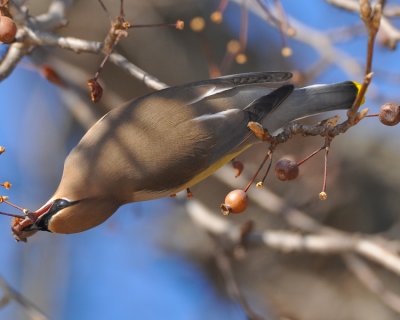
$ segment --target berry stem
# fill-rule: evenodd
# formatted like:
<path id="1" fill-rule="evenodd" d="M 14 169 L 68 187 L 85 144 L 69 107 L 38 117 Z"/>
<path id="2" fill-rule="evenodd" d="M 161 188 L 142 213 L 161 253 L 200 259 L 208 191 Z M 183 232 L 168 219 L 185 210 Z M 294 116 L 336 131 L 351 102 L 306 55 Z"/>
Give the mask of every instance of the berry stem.
<path id="1" fill-rule="evenodd" d="M 105 13 L 106 13 L 109 18 L 110 21 L 112 21 L 112 18 L 110 14 L 102 0 L 98 0 L 98 2 L 102 8 Z"/>
<path id="2" fill-rule="evenodd" d="M 217 11 L 221 12 L 221 14 L 223 14 L 227 6 L 228 2 L 228 0 L 221 0 L 219 5 Z"/>
<path id="3" fill-rule="evenodd" d="M 6 200 L 2 201 L 6 204 L 7 204 L 12 207 L 20 211 L 25 213 L 26 209 L 21 207 Z"/>
<path id="4" fill-rule="evenodd" d="M 154 24 L 150 24 L 132 25 L 128 27 L 130 28 L 138 28 L 155 27 L 171 27 L 176 28 L 177 23 L 158 23 Z"/>
<path id="5" fill-rule="evenodd" d="M 245 6 L 242 1 L 240 16 L 240 31 L 239 36 L 240 48 L 240 52 L 244 52 L 247 45 L 248 29 L 248 12 L 246 6 Z"/>
<path id="6" fill-rule="evenodd" d="M 262 179 L 261 182 L 263 184 L 270 171 L 272 164 L 272 154 L 271 152 L 270 159 L 270 160 L 267 170 Z"/>
<path id="7" fill-rule="evenodd" d="M 125 17 L 124 8 L 124 0 L 120 0 L 120 15 L 121 17 Z"/>
<path id="8" fill-rule="evenodd" d="M 312 153 L 302 160 L 298 162 L 297 163 L 298 167 L 299 166 L 314 156 L 318 153 L 325 148 L 325 145 L 316 150 Z"/>
<path id="9" fill-rule="evenodd" d="M 269 149 L 266 155 L 260 165 L 256 172 L 244 190 L 246 193 L 255 180 L 257 176 L 268 159 L 271 158 L 272 154 L 272 151 L 270 150 Z"/>
<path id="10" fill-rule="evenodd" d="M 327 180 L 327 176 L 328 170 L 327 171 L 328 163 L 328 158 L 329 148 L 330 148 L 328 144 L 325 148 L 325 152 L 324 167 L 324 177 L 323 181 L 322 192 L 326 193 Z"/>
<path id="11" fill-rule="evenodd" d="M 0 215 L 2 215 L 16 218 L 25 219 L 25 216 L 21 215 L 8 213 L 4 212 L 0 212 Z"/>
<path id="12" fill-rule="evenodd" d="M 281 37 L 282 49 L 283 55 L 286 57 L 290 56 L 292 51 L 290 49 L 288 45 L 287 36 L 286 38 L 286 33 L 288 29 L 288 23 L 286 15 L 281 2 L 279 0 L 275 0 L 275 8 L 279 16 L 278 22 L 279 20 L 279 22 L 277 26 L 279 31 L 280 39 Z"/>

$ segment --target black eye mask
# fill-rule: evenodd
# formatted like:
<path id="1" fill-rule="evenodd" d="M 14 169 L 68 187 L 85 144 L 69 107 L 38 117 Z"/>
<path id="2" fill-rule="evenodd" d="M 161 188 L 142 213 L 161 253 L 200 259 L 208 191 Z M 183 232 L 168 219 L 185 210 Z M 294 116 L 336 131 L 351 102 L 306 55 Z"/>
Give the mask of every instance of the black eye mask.
<path id="1" fill-rule="evenodd" d="M 23 231 L 46 231 L 50 232 L 48 229 L 48 223 L 52 216 L 61 210 L 76 204 L 80 202 L 80 200 L 75 201 L 71 201 L 66 199 L 60 198 L 62 199 L 57 199 L 53 201 L 45 212 L 42 213 L 33 224 L 30 225 L 23 229 Z"/>

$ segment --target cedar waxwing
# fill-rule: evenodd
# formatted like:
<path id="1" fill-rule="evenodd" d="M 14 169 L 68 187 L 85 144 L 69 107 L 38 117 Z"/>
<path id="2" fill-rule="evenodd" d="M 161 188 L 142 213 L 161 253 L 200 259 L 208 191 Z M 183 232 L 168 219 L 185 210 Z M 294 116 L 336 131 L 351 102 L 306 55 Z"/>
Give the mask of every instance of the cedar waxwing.
<path id="1" fill-rule="evenodd" d="M 222 77 L 169 88 L 143 96 L 121 107 L 113 109 L 92 126 L 66 159 L 61 182 L 51 199 L 37 211 L 29 213 L 26 218 L 14 221 L 13 232 L 16 239 L 24 241 L 38 230 L 60 233 L 77 233 L 99 225 L 112 215 L 121 205 L 132 202 L 154 199 L 174 194 L 201 181 L 249 147 L 259 141 L 247 126 L 249 121 L 259 122 L 272 133 L 293 120 L 325 111 L 350 108 L 358 93 L 359 85 L 350 81 L 328 85 L 315 85 L 298 89 L 287 83 L 292 75 L 288 72 L 256 72 Z"/>

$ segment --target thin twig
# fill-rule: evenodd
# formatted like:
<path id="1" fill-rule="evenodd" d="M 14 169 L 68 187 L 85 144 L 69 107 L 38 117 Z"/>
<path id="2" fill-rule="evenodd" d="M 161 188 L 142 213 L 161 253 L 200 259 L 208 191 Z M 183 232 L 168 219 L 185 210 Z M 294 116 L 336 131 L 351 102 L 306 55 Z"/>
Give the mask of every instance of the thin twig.
<path id="1" fill-rule="evenodd" d="M 369 0 L 360 0 L 360 15 L 366 27 L 368 32 L 367 55 L 364 80 L 352 107 L 348 112 L 348 116 L 350 124 L 356 124 L 357 113 L 364 99 L 367 90 L 372 78 L 372 65 L 374 49 L 375 41 L 376 36 L 379 29 L 382 13 L 382 8 L 383 4 L 382 1 L 378 2 L 372 10 L 370 5 Z"/>
<path id="2" fill-rule="evenodd" d="M 399 257 L 393 252 L 384 248 L 382 244 L 376 243 L 374 239 L 368 239 L 368 236 L 357 236 L 321 226 L 320 230 L 324 234 L 314 234 L 306 235 L 295 232 L 279 230 L 249 231 L 243 240 L 241 236 L 242 232 L 240 226 L 221 216 L 215 214 L 197 200 L 192 200 L 186 203 L 186 207 L 189 215 L 196 224 L 210 233 L 220 237 L 224 237 L 233 244 L 237 244 L 244 245 L 248 248 L 253 247 L 266 246 L 271 249 L 278 250 L 286 253 L 291 252 L 305 252 L 317 254 L 341 254 L 348 267 L 367 288 L 379 296 L 379 298 L 393 310 L 400 313 L 400 297 L 385 287 L 377 275 L 359 258 L 353 253 L 357 253 L 369 258 L 374 257 L 372 260 L 381 264 L 399 275 Z M 300 211 L 295 211 L 290 214 L 298 217 L 298 223 L 291 223 L 297 228 L 302 227 L 308 231 L 309 225 L 300 221 L 304 220 Z M 225 270 L 226 282 L 234 281 L 234 276 L 231 270 Z M 292 219 L 288 221 L 296 221 Z"/>
<path id="3" fill-rule="evenodd" d="M 35 320 L 47 320 L 48 318 L 41 310 L 21 294 L 14 289 L 0 276 L 0 287 L 3 291 L 3 296 L 0 302 L 7 303 L 13 300 L 20 304 L 28 315 L 30 319 Z"/>
<path id="4" fill-rule="evenodd" d="M 378 275 L 369 267 L 367 263 L 360 258 L 353 254 L 343 254 L 342 257 L 345 262 L 347 267 L 366 288 L 372 292 L 385 304 L 393 310 L 398 313 L 400 313 L 400 296 L 389 290 L 385 284 L 383 284 Z"/>
<path id="5" fill-rule="evenodd" d="M 50 4 L 47 12 L 43 14 L 37 16 L 30 19 L 30 22 L 35 25 L 36 29 L 48 30 L 55 29 L 67 25 L 67 19 L 65 18 L 66 14 L 66 10 L 73 4 L 74 0 L 53 0 Z"/>
<path id="6" fill-rule="evenodd" d="M 391 250 L 391 245 L 385 245 L 384 240 L 377 241 L 372 237 L 364 235 L 355 237 L 354 234 L 342 231 L 322 225 L 303 212 L 295 208 L 290 207 L 284 200 L 268 190 L 264 189 L 249 188 L 247 194 L 254 204 L 258 205 L 270 213 L 281 215 L 291 226 L 304 232 L 322 235 L 331 235 L 340 237 L 344 237 L 348 239 L 355 239 L 353 251 L 369 260 L 373 261 L 400 276 L 400 259 L 399 255 Z M 241 176 L 234 178 L 230 170 L 224 167 L 219 170 L 214 176 L 231 188 L 239 188 L 247 183 L 246 177 Z M 220 223 L 218 228 L 223 227 Z"/>
<path id="7" fill-rule="evenodd" d="M 389 17 L 393 17 L 398 15 L 398 7 L 388 6 L 383 9 L 383 15 L 381 19 L 381 27 L 385 35 L 389 38 L 388 43 L 390 48 L 394 48 L 400 39 L 400 31 L 390 22 Z M 360 10 L 359 0 L 325 0 L 329 3 L 342 9 L 358 13 Z"/>
<path id="8" fill-rule="evenodd" d="M 350 55 L 335 47 L 332 42 L 326 34 L 314 28 L 309 27 L 302 22 L 288 15 L 287 20 L 292 28 L 296 30 L 296 32 L 292 37 L 297 40 L 310 46 L 318 52 L 320 59 L 326 61 L 330 64 L 337 65 L 345 73 L 356 79 L 362 77 L 362 69 L 358 62 Z M 278 29 L 281 22 L 276 18 L 277 14 L 275 9 L 267 7 L 269 14 L 264 10 L 263 1 L 259 0 L 248 1 L 248 9 L 274 27 Z M 242 0 L 229 0 L 240 4 Z"/>
<path id="9" fill-rule="evenodd" d="M 216 264 L 224 280 L 226 287 L 228 293 L 234 301 L 236 301 L 241 305 L 249 320 L 262 320 L 263 318 L 256 314 L 251 308 L 247 301 L 244 297 L 235 278 L 231 263 L 231 258 L 219 242 L 215 235 L 211 234 L 210 233 L 210 237 L 214 240 L 215 245 L 214 248 L 214 255 Z"/>
<path id="10" fill-rule="evenodd" d="M 123 56 L 117 53 L 112 53 L 110 56 L 110 61 L 116 65 L 116 66 L 120 67 L 129 74 L 139 80 L 143 82 L 147 86 L 156 90 L 160 90 L 169 86 L 162 82 L 155 77 L 143 70 L 138 67 L 132 63 Z"/>

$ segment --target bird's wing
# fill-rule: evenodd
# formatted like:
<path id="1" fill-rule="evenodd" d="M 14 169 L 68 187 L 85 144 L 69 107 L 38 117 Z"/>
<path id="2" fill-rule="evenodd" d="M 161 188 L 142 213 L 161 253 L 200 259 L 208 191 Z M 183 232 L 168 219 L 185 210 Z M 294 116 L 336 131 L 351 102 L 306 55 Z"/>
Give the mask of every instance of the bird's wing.
<path id="1" fill-rule="evenodd" d="M 224 83 L 228 83 L 234 86 L 245 85 L 258 84 L 269 83 L 284 82 L 290 80 L 292 77 L 292 73 L 288 72 L 283 72 L 277 71 L 279 72 L 254 72 L 223 76 L 220 77 L 187 84 L 189 86 L 195 86 L 199 84 L 211 83 L 216 85 Z"/>
<path id="2" fill-rule="evenodd" d="M 270 112 L 274 110 L 292 93 L 294 89 L 293 85 L 284 85 L 270 93 L 255 100 L 243 109 L 235 108 L 225 110 L 220 112 L 202 115 L 193 119 L 193 122 L 200 123 L 213 138 L 210 142 L 210 146 L 215 150 L 209 153 L 213 155 L 211 162 L 216 161 L 227 154 L 232 154 L 240 151 L 250 144 L 249 139 L 253 135 L 247 127 L 248 121 L 254 121 L 261 122 L 263 118 L 267 116 Z"/>
<path id="3" fill-rule="evenodd" d="M 261 97 L 255 100 L 246 107 L 243 111 L 249 112 L 251 115 L 250 119 L 254 119 L 254 121 L 259 121 L 263 119 L 267 114 L 274 110 L 285 100 L 286 100 L 293 91 L 295 86 L 288 84 L 282 86 L 268 94 Z"/>
<path id="4" fill-rule="evenodd" d="M 191 105 L 226 91 L 239 87 L 239 91 L 242 90 L 247 86 L 265 86 L 272 85 L 272 89 L 280 86 L 292 78 L 292 74 L 289 72 L 254 72 L 250 73 L 246 73 L 233 75 L 229 75 L 211 79 L 194 82 L 178 86 L 167 88 L 150 94 L 138 99 L 139 100 L 145 100 L 150 95 L 155 98 L 168 99 L 175 99 L 186 105 Z"/>
<path id="5" fill-rule="evenodd" d="M 251 120 L 256 121 L 264 117 L 290 93 L 292 86 L 283 86 L 283 88 L 271 93 L 271 97 L 261 98 L 242 106 L 221 109 L 206 99 L 191 105 L 184 103 L 179 99 L 172 99 L 152 96 L 153 99 L 146 99 L 128 106 L 115 109 L 89 130 L 69 156 L 65 165 L 72 169 L 79 163 L 86 166 L 80 169 L 78 177 L 72 182 L 78 184 L 101 176 L 100 187 L 126 200 L 134 194 L 136 200 L 150 199 L 176 191 L 186 186 L 192 185 L 203 179 L 253 143 L 248 139 L 253 136 L 246 124 Z M 74 173 L 79 171 L 71 169 Z"/>

